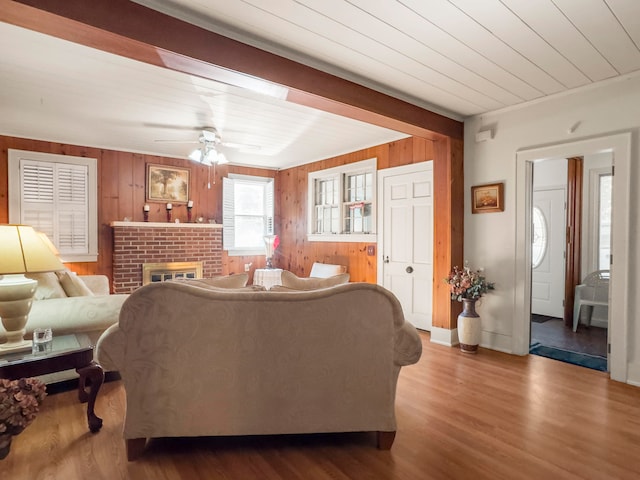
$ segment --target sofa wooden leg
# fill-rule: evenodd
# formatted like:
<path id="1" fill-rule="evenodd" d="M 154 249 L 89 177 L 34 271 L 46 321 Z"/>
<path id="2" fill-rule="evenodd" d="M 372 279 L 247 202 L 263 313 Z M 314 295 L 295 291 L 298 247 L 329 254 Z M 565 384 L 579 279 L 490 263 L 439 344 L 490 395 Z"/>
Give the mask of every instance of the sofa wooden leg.
<path id="1" fill-rule="evenodd" d="M 128 461 L 134 461 L 139 458 L 142 454 L 144 450 L 146 443 L 146 438 L 136 438 L 134 439 L 126 439 L 126 449 L 127 457 Z"/>
<path id="2" fill-rule="evenodd" d="M 393 444 L 395 438 L 396 432 L 394 431 L 385 432 L 383 431 L 377 431 L 377 445 L 378 449 L 385 450 L 390 450 Z"/>

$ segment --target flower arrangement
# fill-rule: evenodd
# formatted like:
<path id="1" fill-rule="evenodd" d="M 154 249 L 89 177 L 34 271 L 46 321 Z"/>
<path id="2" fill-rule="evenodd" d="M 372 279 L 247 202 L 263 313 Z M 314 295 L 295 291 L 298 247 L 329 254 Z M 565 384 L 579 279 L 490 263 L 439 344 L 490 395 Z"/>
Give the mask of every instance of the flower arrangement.
<path id="1" fill-rule="evenodd" d="M 462 268 L 455 266 L 444 281 L 450 285 L 451 297 L 452 300 L 462 301 L 464 299 L 477 300 L 490 290 L 494 290 L 494 283 L 488 282 L 483 273 L 482 269 L 477 270 L 473 270 L 466 264 Z"/>
<path id="2" fill-rule="evenodd" d="M 46 387 L 41 381 L 36 378 L 22 378 L 17 380 L 0 379 L 0 437 L 3 435 L 16 435 L 22 431 L 33 422 L 39 409 L 39 407 L 46 395 Z"/>

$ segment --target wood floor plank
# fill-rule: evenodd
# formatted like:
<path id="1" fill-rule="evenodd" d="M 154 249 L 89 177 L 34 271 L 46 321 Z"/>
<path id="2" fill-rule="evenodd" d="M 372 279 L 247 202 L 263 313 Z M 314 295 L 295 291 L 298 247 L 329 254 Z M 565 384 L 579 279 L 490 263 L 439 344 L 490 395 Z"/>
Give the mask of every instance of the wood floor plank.
<path id="1" fill-rule="evenodd" d="M 75 391 L 60 393 L 47 397 L 35 422 L 13 441 L 11 454 L 0 463 L 0 478 L 16 480 L 75 479 L 183 480 L 188 479 L 338 480 L 509 479 L 567 479 L 640 479 L 640 389 L 610 380 L 607 374 L 536 356 L 519 357 L 483 349 L 476 355 L 461 354 L 458 350 L 429 343 L 429 334 L 422 333 L 424 352 L 419 364 L 403 368 L 399 379 L 396 405 L 398 432 L 391 451 L 377 450 L 375 432 L 338 434 L 169 439 L 152 439 L 140 460 L 128 463 L 121 432 L 126 398 L 120 381 L 105 383 L 97 400 L 96 411 L 105 424 L 97 435 L 87 432 L 85 406 L 78 403 Z"/>

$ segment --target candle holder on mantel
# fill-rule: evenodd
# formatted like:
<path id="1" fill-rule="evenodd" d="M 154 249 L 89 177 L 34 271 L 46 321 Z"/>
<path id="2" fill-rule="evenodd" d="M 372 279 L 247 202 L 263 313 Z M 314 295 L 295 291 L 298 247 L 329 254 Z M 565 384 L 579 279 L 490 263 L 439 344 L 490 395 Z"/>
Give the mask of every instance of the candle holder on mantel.
<path id="1" fill-rule="evenodd" d="M 187 219 L 188 223 L 191 223 L 192 221 L 192 215 L 193 201 L 191 200 L 189 200 L 187 204 Z"/>
<path id="2" fill-rule="evenodd" d="M 150 206 L 147 204 L 145 204 L 143 208 L 144 223 L 149 221 L 149 216 Z"/>
<path id="3" fill-rule="evenodd" d="M 171 222 L 172 216 L 172 205 L 171 203 L 167 203 L 166 208 L 167 222 Z"/>

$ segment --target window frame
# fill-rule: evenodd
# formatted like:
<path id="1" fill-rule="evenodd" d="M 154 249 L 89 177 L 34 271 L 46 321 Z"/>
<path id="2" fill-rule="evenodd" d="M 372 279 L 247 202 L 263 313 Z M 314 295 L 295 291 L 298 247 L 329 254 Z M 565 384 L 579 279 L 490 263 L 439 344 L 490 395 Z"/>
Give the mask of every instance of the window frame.
<path id="1" fill-rule="evenodd" d="M 588 271 L 592 272 L 601 269 L 599 264 L 600 252 L 600 179 L 604 176 L 609 176 L 613 177 L 613 170 L 611 166 L 605 167 L 593 168 L 589 170 L 589 180 L 588 207 L 589 211 L 587 240 L 588 238 Z"/>
<path id="2" fill-rule="evenodd" d="M 375 242 L 377 237 L 376 231 L 377 177 L 377 158 L 368 159 L 322 170 L 315 171 L 308 174 L 307 219 L 307 241 L 334 242 Z M 371 173 L 372 177 L 371 192 L 371 233 L 345 233 L 345 210 L 351 202 L 346 200 L 345 178 L 350 175 Z M 317 222 L 315 198 L 316 188 L 316 182 L 337 178 L 337 190 L 340 196 L 339 201 L 339 218 L 341 231 L 337 233 L 319 233 L 315 231 Z"/>
<path id="3" fill-rule="evenodd" d="M 263 244 L 254 248 L 246 247 L 235 247 L 235 216 L 233 192 L 236 182 L 243 182 L 248 183 L 261 184 L 265 190 L 265 201 L 266 201 L 264 218 L 265 230 L 264 235 L 274 235 L 275 199 L 275 179 L 272 177 L 266 177 L 236 174 L 231 174 L 223 178 L 223 248 L 229 256 L 238 256 L 261 255 L 265 255 L 265 246 Z M 234 246 L 228 246 L 233 242 Z"/>
<path id="4" fill-rule="evenodd" d="M 82 157 L 12 149 L 8 149 L 8 171 L 9 223 L 22 223 L 22 197 L 23 187 L 21 179 L 21 164 L 23 160 L 42 163 L 82 166 L 87 168 L 87 195 L 86 199 L 87 215 L 87 251 L 82 253 L 74 252 L 66 252 L 57 245 L 61 259 L 65 262 L 98 262 L 98 203 L 97 170 L 97 158 Z M 54 221 L 54 228 L 57 233 L 61 227 Z M 56 243 L 55 238 L 51 238 L 52 242 Z M 36 229 L 38 225 L 33 225 Z"/>

